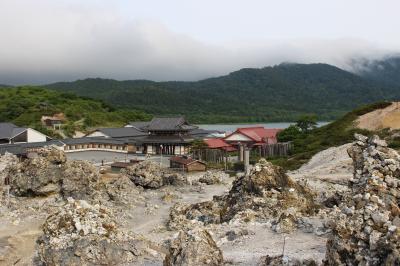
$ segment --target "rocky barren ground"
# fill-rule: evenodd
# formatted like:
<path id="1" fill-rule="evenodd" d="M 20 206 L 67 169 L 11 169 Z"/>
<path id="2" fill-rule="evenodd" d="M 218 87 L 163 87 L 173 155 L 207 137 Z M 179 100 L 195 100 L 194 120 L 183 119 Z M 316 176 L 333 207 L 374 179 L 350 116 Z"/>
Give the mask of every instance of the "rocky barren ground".
<path id="1" fill-rule="evenodd" d="M 0 157 L 1 185 L 8 176 L 11 184 L 9 189 L 2 185 L 0 212 L 0 265 L 323 265 L 398 265 L 399 261 L 399 216 L 398 179 L 400 175 L 400 156 L 377 137 L 369 139 L 358 135 L 354 143 L 326 150 L 318 154 L 306 165 L 297 171 L 286 174 L 280 169 L 263 160 L 254 166 L 249 176 L 230 177 L 224 173 L 215 171 L 185 175 L 160 168 L 158 164 L 145 162 L 130 168 L 118 175 L 101 175 L 95 167 L 87 162 L 67 161 L 63 153 L 53 148 L 42 150 L 38 157 L 21 162 L 11 155 Z"/>

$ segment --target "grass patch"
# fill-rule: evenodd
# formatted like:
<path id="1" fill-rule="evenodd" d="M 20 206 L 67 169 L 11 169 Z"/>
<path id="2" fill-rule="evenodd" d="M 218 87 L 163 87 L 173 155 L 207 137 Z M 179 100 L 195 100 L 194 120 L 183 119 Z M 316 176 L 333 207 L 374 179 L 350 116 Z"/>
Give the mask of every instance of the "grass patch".
<path id="1" fill-rule="evenodd" d="M 354 123 L 359 116 L 373 111 L 378 109 L 382 109 L 390 105 L 390 102 L 380 102 L 360 107 L 348 113 L 341 118 L 329 124 L 319 128 L 314 129 L 306 133 L 296 135 L 291 141 L 293 141 L 294 147 L 289 157 L 274 158 L 268 159 L 273 163 L 282 167 L 287 170 L 294 170 L 299 168 L 303 164 L 309 161 L 309 159 L 317 153 L 328 148 L 345 144 L 353 141 L 355 132 L 365 135 L 370 136 L 373 132 L 367 130 L 356 128 Z M 386 134 L 382 130 L 381 134 Z M 397 142 L 392 144 L 397 145 Z"/>

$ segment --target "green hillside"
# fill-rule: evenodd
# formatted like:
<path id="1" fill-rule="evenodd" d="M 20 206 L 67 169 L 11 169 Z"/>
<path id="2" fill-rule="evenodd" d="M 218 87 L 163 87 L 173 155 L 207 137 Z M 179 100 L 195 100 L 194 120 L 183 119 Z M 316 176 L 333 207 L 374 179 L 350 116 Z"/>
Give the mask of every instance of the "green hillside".
<path id="1" fill-rule="evenodd" d="M 141 111 L 129 110 L 117 110 L 105 103 L 101 101 L 83 97 L 80 97 L 70 93 L 64 93 L 37 87 L 15 87 L 13 88 L 0 88 L 0 121 L 4 122 L 9 121 L 21 126 L 30 126 L 48 134 L 53 134 L 41 126 L 40 121 L 42 115 L 52 115 L 60 112 L 64 113 L 67 119 L 65 130 L 67 133 L 72 134 L 74 130 L 81 130 L 85 131 L 88 128 L 96 126 L 120 126 L 129 121 L 150 119 L 150 116 Z"/>
<path id="2" fill-rule="evenodd" d="M 292 126 L 279 133 L 278 138 L 281 141 L 292 141 L 294 149 L 289 157 L 272 159 L 273 162 L 287 169 L 291 170 L 299 168 L 303 164 L 307 162 L 312 156 L 319 152 L 328 148 L 345 144 L 353 141 L 355 132 L 366 135 L 371 135 L 373 132 L 357 128 L 354 123 L 357 119 L 360 116 L 378 109 L 382 109 L 390 105 L 390 102 L 379 102 L 373 104 L 362 106 L 348 113 L 337 120 L 320 128 L 316 128 L 308 132 L 303 132 L 295 126 Z M 373 133 L 383 136 L 387 133 L 385 130 Z"/>
<path id="3" fill-rule="evenodd" d="M 360 105 L 388 99 L 397 99 L 400 95 L 400 91 L 387 86 L 379 86 L 356 75 L 327 64 L 282 64 L 277 66 L 258 69 L 243 69 L 224 76 L 193 82 L 156 82 L 143 80 L 125 81 L 120 81 L 105 79 L 88 79 L 71 82 L 64 82 L 46 85 L 50 88 L 66 92 L 73 92 L 79 95 L 92 97 L 103 100 L 115 106 L 140 109 L 153 114 L 184 114 L 193 122 L 248 122 L 271 121 L 293 121 L 303 114 L 316 113 L 319 120 L 332 120 Z"/>

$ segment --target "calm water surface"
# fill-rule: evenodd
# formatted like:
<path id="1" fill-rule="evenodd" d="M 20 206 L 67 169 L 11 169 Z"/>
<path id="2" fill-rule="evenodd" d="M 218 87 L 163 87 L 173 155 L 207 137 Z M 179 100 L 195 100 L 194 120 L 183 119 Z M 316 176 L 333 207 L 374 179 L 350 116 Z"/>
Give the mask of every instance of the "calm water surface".
<path id="1" fill-rule="evenodd" d="M 244 124 L 200 124 L 196 125 L 203 129 L 210 130 L 216 130 L 228 132 L 232 132 L 241 127 L 254 127 L 259 126 L 267 128 L 276 128 L 283 129 L 288 127 L 291 125 L 295 124 L 295 122 L 277 122 L 275 123 L 264 123 Z M 317 124 L 318 127 L 328 124 L 329 122 L 320 121 Z"/>

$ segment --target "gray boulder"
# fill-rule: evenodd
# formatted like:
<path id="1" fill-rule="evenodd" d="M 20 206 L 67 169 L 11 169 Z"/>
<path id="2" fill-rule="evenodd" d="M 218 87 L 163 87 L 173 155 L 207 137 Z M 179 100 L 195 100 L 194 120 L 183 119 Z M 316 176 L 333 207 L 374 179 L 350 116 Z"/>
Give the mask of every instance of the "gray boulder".
<path id="1" fill-rule="evenodd" d="M 222 251 L 218 247 L 211 236 L 209 232 L 205 230 L 196 229 L 191 231 L 180 231 L 178 237 L 171 242 L 169 249 L 169 253 L 166 257 L 164 261 L 164 266 L 191 266 L 212 265 L 216 266 L 224 263 Z"/>
<path id="2" fill-rule="evenodd" d="M 88 199 L 92 195 L 98 190 L 99 180 L 99 173 L 95 166 L 89 162 L 85 161 L 69 161 L 62 165 L 62 177 L 61 188 L 64 198 L 72 197 L 76 199 Z"/>
<path id="3" fill-rule="evenodd" d="M 144 188 L 155 189 L 168 185 L 173 185 L 177 186 L 186 184 L 187 182 L 186 178 L 182 175 L 177 173 L 171 172 L 170 170 L 161 168 L 159 164 L 151 161 L 144 161 L 127 168 L 124 174 L 128 176 L 132 181 L 136 185 L 140 186 Z"/>
<path id="4" fill-rule="evenodd" d="M 134 265 L 143 264 L 143 261 L 160 261 L 161 257 L 154 256 L 156 252 L 152 249 L 149 253 L 149 243 L 142 238 L 137 238 L 131 233 L 122 231 L 119 227 L 114 216 L 110 210 L 104 206 L 92 205 L 82 200 L 76 201 L 69 197 L 68 203 L 59 209 L 59 211 L 47 218 L 43 226 L 43 233 L 39 238 L 37 242 L 37 255 L 33 262 L 36 265 Z"/>
<path id="5" fill-rule="evenodd" d="M 48 147 L 40 150 L 37 157 L 27 159 L 21 162 L 8 165 L 4 170 L 3 174 L 9 177 L 11 182 L 11 193 L 20 196 L 46 196 L 51 194 L 60 193 L 66 198 L 71 196 L 77 199 L 89 199 L 96 190 L 99 179 L 99 174 L 97 170 L 91 163 L 82 161 L 67 161 L 64 152 L 54 147 Z"/>

